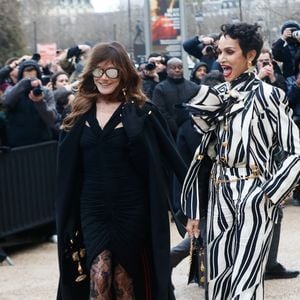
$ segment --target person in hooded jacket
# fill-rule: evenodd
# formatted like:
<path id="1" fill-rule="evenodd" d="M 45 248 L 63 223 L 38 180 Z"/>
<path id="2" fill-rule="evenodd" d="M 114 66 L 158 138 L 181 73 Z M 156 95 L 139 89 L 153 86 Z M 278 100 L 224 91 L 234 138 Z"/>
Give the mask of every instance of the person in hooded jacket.
<path id="1" fill-rule="evenodd" d="M 196 63 L 191 73 L 190 77 L 190 81 L 191 81 L 199 85 L 204 77 L 208 72 L 208 67 L 206 63 L 204 62 L 200 62 Z"/>
<path id="2" fill-rule="evenodd" d="M 26 60 L 20 64 L 18 72 L 17 82 L 13 87 L 8 88 L 4 96 L 4 104 L 7 113 L 6 136 L 8 146 L 15 147 L 33 144 L 51 140 L 52 138 L 51 129 L 58 117 L 52 92 L 42 86 L 41 79 L 41 72 L 38 64 L 33 60 Z"/>

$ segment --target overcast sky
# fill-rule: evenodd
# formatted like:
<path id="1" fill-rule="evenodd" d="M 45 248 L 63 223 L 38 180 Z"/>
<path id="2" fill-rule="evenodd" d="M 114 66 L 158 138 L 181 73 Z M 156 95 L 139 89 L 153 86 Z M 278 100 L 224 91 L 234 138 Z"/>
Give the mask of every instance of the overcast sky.
<path id="1" fill-rule="evenodd" d="M 120 6 L 124 9 L 125 7 L 125 10 L 128 6 L 128 1 L 130 2 L 132 8 L 133 5 L 138 5 L 143 6 L 144 4 L 144 0 L 95 0 L 91 0 L 91 2 L 94 7 L 96 12 L 109 12 L 119 10 Z"/>
<path id="2" fill-rule="evenodd" d="M 96 12 L 108 12 L 118 10 L 120 5 L 120 0 L 91 0 L 91 2 L 94 7 Z"/>

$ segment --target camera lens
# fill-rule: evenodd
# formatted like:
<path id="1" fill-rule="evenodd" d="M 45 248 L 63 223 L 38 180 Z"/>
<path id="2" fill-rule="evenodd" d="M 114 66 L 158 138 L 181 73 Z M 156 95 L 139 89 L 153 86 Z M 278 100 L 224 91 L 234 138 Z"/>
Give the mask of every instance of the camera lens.
<path id="1" fill-rule="evenodd" d="M 35 88 L 32 90 L 34 96 L 40 96 L 43 92 L 42 88 L 39 86 Z"/>
<path id="2" fill-rule="evenodd" d="M 298 39 L 300 36 L 300 30 L 296 30 L 292 32 L 292 36 L 294 39 Z"/>
<path id="3" fill-rule="evenodd" d="M 266 66 L 270 65 L 269 61 L 263 61 L 262 64 L 263 67 Z"/>
<path id="4" fill-rule="evenodd" d="M 151 63 L 147 63 L 145 67 L 145 70 L 150 71 L 154 70 L 156 67 L 155 63 L 149 62 Z"/>
<path id="5" fill-rule="evenodd" d="M 213 46 L 209 45 L 207 46 L 206 47 L 206 52 L 208 53 L 212 53 L 214 49 Z"/>

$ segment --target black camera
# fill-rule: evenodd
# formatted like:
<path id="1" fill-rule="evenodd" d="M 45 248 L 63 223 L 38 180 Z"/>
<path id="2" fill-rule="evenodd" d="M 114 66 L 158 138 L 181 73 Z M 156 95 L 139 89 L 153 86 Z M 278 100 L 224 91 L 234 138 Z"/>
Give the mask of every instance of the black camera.
<path id="1" fill-rule="evenodd" d="M 39 86 L 37 87 L 36 87 L 32 89 L 33 95 L 37 97 L 38 96 L 40 96 L 43 92 L 42 88 Z"/>
<path id="2" fill-rule="evenodd" d="M 41 81 L 43 86 L 45 86 L 50 82 L 51 76 L 49 75 L 42 75 Z"/>
<path id="3" fill-rule="evenodd" d="M 35 53 L 33 54 L 31 59 L 37 62 L 39 62 L 41 58 L 41 55 L 39 53 Z"/>
<path id="4" fill-rule="evenodd" d="M 67 59 L 74 57 L 75 57 L 76 64 L 77 63 L 78 63 L 80 59 L 80 57 L 82 54 L 82 53 L 81 49 L 77 46 L 74 47 L 70 48 L 69 48 L 67 52 Z"/>
<path id="5" fill-rule="evenodd" d="M 150 71 L 154 70 L 156 67 L 155 63 L 151 62 L 147 63 L 145 66 L 145 70 Z"/>
<path id="6" fill-rule="evenodd" d="M 263 61 L 262 64 L 263 67 L 270 65 L 270 62 L 268 61 Z"/>
<path id="7" fill-rule="evenodd" d="M 32 91 L 34 96 L 40 96 L 43 92 L 42 88 L 39 86 L 32 89 Z"/>
<path id="8" fill-rule="evenodd" d="M 215 57 L 216 55 L 216 47 L 212 44 L 210 44 L 205 47 L 205 52 L 207 56 L 211 57 Z"/>
<path id="9" fill-rule="evenodd" d="M 299 30 L 296 28 L 291 28 L 292 36 L 294 39 L 298 39 L 300 36 L 300 30 Z"/>
<path id="10" fill-rule="evenodd" d="M 214 52 L 214 47 L 211 45 L 207 45 L 206 48 L 206 53 L 209 54 L 213 54 Z"/>
<path id="11" fill-rule="evenodd" d="M 42 95 L 43 91 L 42 87 L 39 85 L 35 87 L 31 87 L 31 89 L 33 93 L 33 95 L 37 97 L 38 96 Z M 37 78 L 31 78 L 31 81 L 33 81 L 37 80 Z"/>

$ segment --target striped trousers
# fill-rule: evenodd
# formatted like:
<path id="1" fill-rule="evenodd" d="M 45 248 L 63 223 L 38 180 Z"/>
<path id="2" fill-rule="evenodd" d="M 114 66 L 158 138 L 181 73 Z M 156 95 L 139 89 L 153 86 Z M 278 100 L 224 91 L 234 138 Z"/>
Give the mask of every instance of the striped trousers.
<path id="1" fill-rule="evenodd" d="M 210 181 L 210 198 L 208 210 L 207 231 L 207 247 L 208 255 L 207 260 L 208 278 L 208 298 L 216 300 L 238 299 L 243 300 L 263 299 L 264 295 L 263 290 L 263 276 L 267 260 L 271 242 L 273 230 L 273 222 L 268 217 L 265 196 L 261 188 L 261 182 L 259 177 L 252 176 L 250 168 L 226 168 L 216 163 L 212 169 L 212 177 Z"/>

